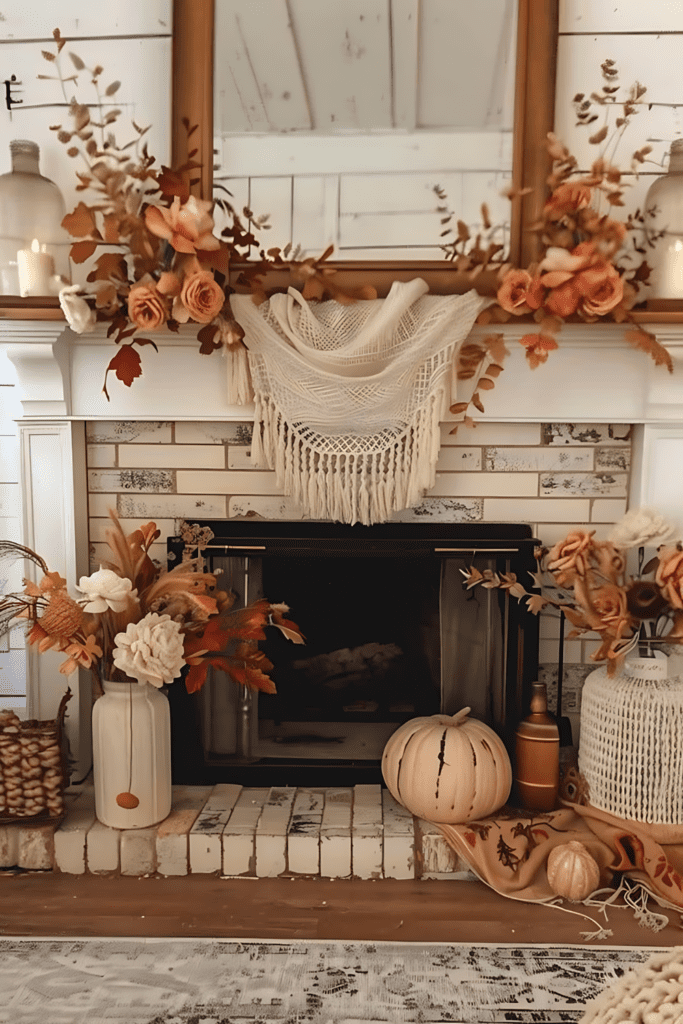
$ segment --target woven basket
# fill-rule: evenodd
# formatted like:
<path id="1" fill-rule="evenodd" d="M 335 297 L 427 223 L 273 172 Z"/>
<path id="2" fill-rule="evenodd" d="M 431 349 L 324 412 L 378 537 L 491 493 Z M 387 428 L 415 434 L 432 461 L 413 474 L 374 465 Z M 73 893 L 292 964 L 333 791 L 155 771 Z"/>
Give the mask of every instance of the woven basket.
<path id="1" fill-rule="evenodd" d="M 0 825 L 20 821 L 24 824 L 35 822 L 48 823 L 60 821 L 64 813 L 64 793 L 69 777 L 69 768 L 63 740 L 63 728 L 66 706 L 72 694 L 69 689 L 62 699 L 56 719 L 51 721 L 22 721 L 11 711 L 0 711 Z"/>
<path id="2" fill-rule="evenodd" d="M 579 769 L 588 784 L 590 805 L 619 817 L 661 827 L 662 841 L 675 841 L 679 832 L 683 836 L 683 679 L 678 676 L 667 676 L 668 659 L 658 651 L 658 657 L 627 660 L 622 674 L 610 677 L 604 667 L 598 668 L 587 677 L 582 691 Z"/>

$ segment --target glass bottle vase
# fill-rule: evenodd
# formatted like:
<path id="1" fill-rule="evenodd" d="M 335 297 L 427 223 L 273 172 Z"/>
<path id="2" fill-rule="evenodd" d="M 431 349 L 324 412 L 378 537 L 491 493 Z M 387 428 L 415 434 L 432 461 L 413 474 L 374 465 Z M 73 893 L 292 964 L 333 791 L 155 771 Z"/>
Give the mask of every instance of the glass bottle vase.
<path id="1" fill-rule="evenodd" d="M 63 197 L 57 185 L 39 172 L 39 146 L 32 141 L 14 140 L 10 144 L 12 170 L 0 176 L 0 294 L 30 296 L 56 295 L 61 287 L 69 281 L 69 262 L 70 238 L 61 224 L 66 211 Z"/>
<path id="2" fill-rule="evenodd" d="M 149 684 L 140 685 L 135 681 L 116 682 L 103 680 L 104 694 L 93 705 L 93 766 L 96 816 L 103 824 L 120 829 L 136 829 L 148 827 L 165 819 L 170 812 L 172 795 L 170 714 L 168 700 L 162 692 Z M 129 806 L 136 799 L 137 805 Z"/>
<path id="3" fill-rule="evenodd" d="M 651 268 L 649 301 L 668 300 L 683 300 L 683 139 L 676 139 L 671 146 L 668 170 L 666 174 L 656 179 L 648 190 L 644 205 L 644 226 L 647 249 L 646 259 Z"/>

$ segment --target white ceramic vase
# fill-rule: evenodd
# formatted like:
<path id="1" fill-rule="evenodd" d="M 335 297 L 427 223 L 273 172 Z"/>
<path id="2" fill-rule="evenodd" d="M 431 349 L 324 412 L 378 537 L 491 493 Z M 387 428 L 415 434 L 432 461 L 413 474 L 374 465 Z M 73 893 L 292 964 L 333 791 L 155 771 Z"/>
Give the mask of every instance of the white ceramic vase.
<path id="1" fill-rule="evenodd" d="M 165 819 L 170 812 L 172 795 L 170 713 L 167 697 L 152 685 L 133 682 L 114 682 L 104 680 L 104 695 L 95 702 L 93 709 L 93 767 L 96 816 L 104 825 L 120 829 L 135 829 L 148 827 Z M 117 800 L 123 794 L 132 794 L 139 801 L 135 807 L 122 806 Z"/>

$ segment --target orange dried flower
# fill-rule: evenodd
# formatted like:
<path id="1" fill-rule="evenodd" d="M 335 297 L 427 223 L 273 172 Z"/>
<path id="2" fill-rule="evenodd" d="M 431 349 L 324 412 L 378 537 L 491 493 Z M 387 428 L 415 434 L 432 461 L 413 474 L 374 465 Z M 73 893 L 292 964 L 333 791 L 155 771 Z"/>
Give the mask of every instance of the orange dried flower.
<path id="1" fill-rule="evenodd" d="M 131 320 L 139 329 L 154 330 L 162 326 L 167 321 L 168 313 L 165 299 L 159 292 L 152 278 L 146 278 L 131 288 L 128 298 L 128 311 Z"/>

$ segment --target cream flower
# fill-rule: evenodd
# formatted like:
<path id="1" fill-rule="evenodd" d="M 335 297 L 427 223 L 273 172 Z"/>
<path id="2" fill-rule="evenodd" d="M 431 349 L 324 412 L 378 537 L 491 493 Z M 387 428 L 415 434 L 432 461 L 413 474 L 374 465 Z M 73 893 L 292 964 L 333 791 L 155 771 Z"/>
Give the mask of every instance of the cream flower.
<path id="1" fill-rule="evenodd" d="M 92 613 L 100 613 L 110 609 L 115 612 L 121 612 L 126 608 L 131 598 L 137 598 L 137 590 L 133 590 L 131 580 L 126 577 L 121 577 L 112 570 L 101 568 L 89 577 L 81 577 L 77 589 L 86 595 L 87 601 L 84 606 L 84 611 Z"/>
<path id="2" fill-rule="evenodd" d="M 71 285 L 61 289 L 59 293 L 59 300 L 61 308 L 71 328 L 75 333 L 80 334 L 92 330 L 96 322 L 96 313 L 78 293 L 82 287 L 78 285 Z"/>
<path id="3" fill-rule="evenodd" d="M 608 538 L 615 546 L 628 549 L 661 543 L 671 537 L 675 528 L 664 516 L 654 510 L 647 508 L 629 510 L 613 528 Z"/>
<path id="4" fill-rule="evenodd" d="M 161 615 L 151 612 L 137 623 L 130 623 L 124 632 L 116 634 L 113 655 L 114 665 L 142 685 L 148 683 L 158 688 L 173 681 L 180 673 L 184 663 L 184 645 L 179 623 L 171 619 L 169 615 Z"/>
<path id="5" fill-rule="evenodd" d="M 156 236 L 168 241 L 177 252 L 194 254 L 198 251 L 213 251 L 220 248 L 220 241 L 213 235 L 214 221 L 210 212 L 213 206 L 211 201 L 198 199 L 192 195 L 183 205 L 177 195 L 170 207 L 148 206 L 145 211 L 145 220 L 147 228 Z"/>

